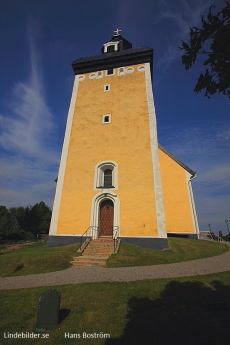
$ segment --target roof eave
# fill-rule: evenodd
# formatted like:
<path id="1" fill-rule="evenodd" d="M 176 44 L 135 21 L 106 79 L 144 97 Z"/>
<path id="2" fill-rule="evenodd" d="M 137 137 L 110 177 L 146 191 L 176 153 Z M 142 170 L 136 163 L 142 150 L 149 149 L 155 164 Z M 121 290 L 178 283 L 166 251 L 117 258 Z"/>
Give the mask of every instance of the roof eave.
<path id="1" fill-rule="evenodd" d="M 191 174 L 191 177 L 196 177 L 196 172 L 191 169 L 177 158 L 167 150 L 158 143 L 158 145 L 159 149 L 160 149 L 171 158 L 182 167 Z"/>
<path id="2" fill-rule="evenodd" d="M 152 71 L 153 50 L 149 48 L 142 51 L 135 51 L 128 54 L 127 53 L 119 54 L 112 54 L 95 56 L 95 59 L 90 60 L 81 62 L 77 60 L 72 63 L 72 67 L 74 71 L 75 75 L 99 71 L 100 70 L 104 70 L 112 68 L 117 68 L 136 64 L 149 62 L 151 66 Z"/>

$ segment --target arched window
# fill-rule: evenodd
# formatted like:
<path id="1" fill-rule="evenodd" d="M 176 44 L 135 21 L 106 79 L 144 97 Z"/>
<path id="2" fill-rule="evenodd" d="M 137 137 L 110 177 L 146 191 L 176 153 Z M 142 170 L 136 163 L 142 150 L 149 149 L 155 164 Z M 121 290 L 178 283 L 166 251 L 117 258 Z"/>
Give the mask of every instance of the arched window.
<path id="1" fill-rule="evenodd" d="M 112 170 L 110 169 L 106 169 L 104 172 L 104 187 L 109 188 L 113 187 L 112 184 Z"/>
<path id="2" fill-rule="evenodd" d="M 99 163 L 95 166 L 94 183 L 94 190 L 101 189 L 112 189 L 110 188 L 118 189 L 118 168 L 117 163 L 116 163 L 112 161 L 104 161 Z"/>

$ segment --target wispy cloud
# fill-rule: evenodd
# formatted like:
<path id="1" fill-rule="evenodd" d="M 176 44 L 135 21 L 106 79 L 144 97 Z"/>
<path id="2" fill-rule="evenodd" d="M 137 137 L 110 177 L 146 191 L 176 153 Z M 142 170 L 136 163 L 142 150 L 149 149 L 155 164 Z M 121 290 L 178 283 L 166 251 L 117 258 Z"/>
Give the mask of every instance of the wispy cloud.
<path id="1" fill-rule="evenodd" d="M 14 86 L 12 91 L 11 100 L 7 106 L 8 111 L 4 114 L 1 114 L 1 118 L 2 133 L 0 137 L 0 143 L 2 147 L 3 155 L 0 160 L 1 168 L 0 174 L 2 187 L 0 188 L 1 196 L 0 203 L 10 206 L 26 205 L 27 204 L 40 201 L 40 196 L 46 197 L 46 201 L 50 202 L 53 196 L 55 186 L 54 179 L 57 172 L 57 167 L 59 159 L 59 154 L 58 150 L 53 149 L 53 141 L 52 139 L 57 131 L 52 111 L 48 105 L 45 94 L 45 87 L 42 76 L 41 60 L 38 49 L 36 47 L 36 37 L 39 32 L 39 25 L 34 20 L 30 20 L 28 24 L 28 35 L 29 57 L 30 61 L 29 68 L 25 73 L 29 74 L 27 80 L 23 81 L 17 81 Z"/>
<path id="2" fill-rule="evenodd" d="M 170 33 L 170 41 L 168 40 L 164 55 L 160 58 L 158 62 L 157 67 L 162 69 L 162 76 L 155 81 L 155 85 L 158 83 L 170 65 L 172 61 L 179 58 L 181 51 L 177 48 L 180 44 L 181 40 L 185 39 L 189 32 L 189 27 L 196 26 L 200 21 L 200 16 L 203 15 L 213 2 L 212 0 L 198 0 L 194 1 L 182 0 L 174 2 L 166 0 L 160 0 L 158 4 L 159 9 L 159 13 L 155 21 L 156 26 L 160 22 L 165 22 L 173 24 L 175 28 L 174 34 L 172 36 Z"/>
<path id="3" fill-rule="evenodd" d="M 0 138 L 1 144 L 6 150 L 10 150 L 18 153 L 25 154 L 33 158 L 40 158 L 49 160 L 54 159 L 54 155 L 47 148 L 46 144 L 48 137 L 55 129 L 55 125 L 51 110 L 47 104 L 44 91 L 44 85 L 42 79 L 42 70 L 40 64 L 39 55 L 36 49 L 34 40 L 36 36 L 36 23 L 30 21 L 28 38 L 30 57 L 30 74 L 28 80 L 23 82 L 21 81 L 16 82 L 12 92 L 12 100 L 8 105 L 8 113 L 1 116 L 1 121 L 3 132 Z"/>
<path id="4" fill-rule="evenodd" d="M 203 155 L 207 157 L 230 155 L 230 147 L 229 143 L 230 137 L 230 130 L 226 127 L 225 123 L 220 123 L 216 122 L 209 126 L 197 125 L 193 127 L 189 127 L 188 129 L 179 129 L 173 126 L 174 125 L 169 126 L 161 127 L 159 137 L 163 139 L 164 141 L 163 145 L 167 145 L 172 150 L 174 154 L 179 156 L 182 160 L 185 157 L 190 157 L 190 159 L 193 159 Z"/>
<path id="5" fill-rule="evenodd" d="M 56 177 L 57 169 L 40 160 L 31 161 L 27 157 L 16 156 L 12 157 L 6 157 L 0 158 L 0 178 L 1 182 L 0 193 L 0 204 L 6 205 L 7 207 L 33 204 L 43 200 L 50 206 L 52 206 L 55 187 L 54 177 Z"/>

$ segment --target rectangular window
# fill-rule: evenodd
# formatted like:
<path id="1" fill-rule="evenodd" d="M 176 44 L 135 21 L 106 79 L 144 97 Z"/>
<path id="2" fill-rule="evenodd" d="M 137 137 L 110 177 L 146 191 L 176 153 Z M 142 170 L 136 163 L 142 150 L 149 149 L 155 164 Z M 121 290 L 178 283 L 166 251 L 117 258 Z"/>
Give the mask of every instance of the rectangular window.
<path id="1" fill-rule="evenodd" d="M 114 74 L 114 70 L 112 69 L 108 69 L 106 75 L 113 75 Z"/>
<path id="2" fill-rule="evenodd" d="M 111 115 L 109 114 L 105 115 L 103 115 L 102 118 L 102 124 L 106 124 L 111 123 Z"/>
<path id="3" fill-rule="evenodd" d="M 110 84 L 106 84 L 108 85 L 104 85 L 104 91 L 110 91 Z"/>
<path id="4" fill-rule="evenodd" d="M 115 45 L 109 45 L 107 48 L 107 52 L 109 53 L 110 52 L 114 52 L 115 50 Z"/>
<path id="5" fill-rule="evenodd" d="M 106 169 L 104 172 L 104 187 L 107 188 L 113 187 L 112 184 L 112 170 L 110 169 Z"/>

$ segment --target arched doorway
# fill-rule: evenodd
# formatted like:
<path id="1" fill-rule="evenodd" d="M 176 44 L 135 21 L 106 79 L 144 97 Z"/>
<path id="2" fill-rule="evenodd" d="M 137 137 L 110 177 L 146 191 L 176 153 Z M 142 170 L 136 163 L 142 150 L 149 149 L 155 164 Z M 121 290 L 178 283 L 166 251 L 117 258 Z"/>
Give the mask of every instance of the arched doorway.
<path id="1" fill-rule="evenodd" d="M 114 204 L 112 200 L 108 199 L 101 201 L 99 212 L 99 236 L 113 236 L 113 231 L 114 213 Z"/>

